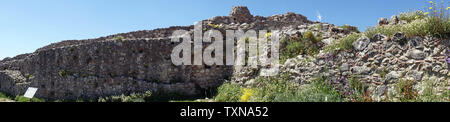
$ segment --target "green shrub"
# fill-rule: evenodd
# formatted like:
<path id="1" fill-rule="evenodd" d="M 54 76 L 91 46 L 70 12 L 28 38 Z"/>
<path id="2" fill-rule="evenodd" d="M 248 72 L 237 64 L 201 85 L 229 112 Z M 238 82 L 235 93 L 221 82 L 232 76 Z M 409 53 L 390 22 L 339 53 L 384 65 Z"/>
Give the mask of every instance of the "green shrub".
<path id="1" fill-rule="evenodd" d="M 322 38 L 321 39 L 319 34 L 319 36 L 314 35 L 312 31 L 308 31 L 304 33 L 302 37 L 290 37 L 292 38 L 285 37 L 281 39 L 280 44 L 280 63 L 284 63 L 287 59 L 293 58 L 299 55 L 307 54 L 308 55 L 313 56 L 319 53 L 320 49 L 320 45 Z"/>
<path id="2" fill-rule="evenodd" d="M 449 38 L 450 32 L 450 21 L 445 21 L 435 17 L 430 17 L 428 18 L 417 20 L 412 21 L 412 22 L 402 26 L 400 31 L 405 33 L 407 37 L 418 36 L 431 36 L 441 38 Z"/>
<path id="3" fill-rule="evenodd" d="M 7 98 L 9 97 L 5 94 L 1 92 L 0 93 L 0 98 Z"/>
<path id="4" fill-rule="evenodd" d="M 238 84 L 227 82 L 229 83 L 224 83 L 223 85 L 218 88 L 218 92 L 214 99 L 218 102 L 239 102 L 239 97 L 241 94 L 241 86 L 238 85 Z"/>
<path id="5" fill-rule="evenodd" d="M 304 43 L 300 41 L 296 42 L 290 42 L 285 48 L 281 49 L 281 53 L 282 55 L 280 57 L 280 62 L 283 63 L 288 59 L 292 58 L 296 56 L 301 55 L 305 52 L 303 52 L 304 47 Z"/>

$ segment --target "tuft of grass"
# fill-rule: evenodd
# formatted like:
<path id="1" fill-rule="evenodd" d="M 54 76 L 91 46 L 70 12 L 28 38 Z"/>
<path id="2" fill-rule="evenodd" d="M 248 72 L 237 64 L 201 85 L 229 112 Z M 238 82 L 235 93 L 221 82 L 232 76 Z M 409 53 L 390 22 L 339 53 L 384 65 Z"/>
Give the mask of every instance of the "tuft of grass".
<path id="1" fill-rule="evenodd" d="M 25 74 L 25 78 L 29 79 L 33 77 L 33 75 L 31 74 L 27 74 L 29 73 Z"/>
<path id="2" fill-rule="evenodd" d="M 349 25 L 345 24 L 347 25 L 339 26 L 338 27 L 338 28 L 342 28 L 350 31 L 351 32 L 355 32 L 359 33 L 359 31 L 358 27 L 353 26 Z"/>
<path id="3" fill-rule="evenodd" d="M 125 38 L 122 36 L 117 36 L 112 39 L 115 41 L 120 41 L 125 42 Z"/>
<path id="4" fill-rule="evenodd" d="M 37 98 L 32 98 L 30 101 L 30 98 L 27 98 L 23 96 L 16 96 L 14 100 L 18 102 L 47 102 L 43 99 Z"/>
<path id="5" fill-rule="evenodd" d="M 221 29 L 222 27 L 222 26 L 218 24 L 214 24 L 210 23 L 207 25 L 215 29 Z"/>
<path id="6" fill-rule="evenodd" d="M 414 82 L 412 81 L 401 79 L 399 79 L 399 81 L 395 86 L 394 88 L 396 92 L 399 96 L 398 97 L 401 102 L 417 101 L 418 95 L 417 89 L 416 91 L 414 88 Z"/>
<path id="7" fill-rule="evenodd" d="M 329 45 L 324 49 L 326 53 L 327 52 L 332 52 L 337 51 L 337 52 L 346 50 L 351 49 L 353 48 L 352 43 L 354 42 L 361 37 L 361 34 L 355 33 L 351 33 L 353 34 L 347 35 L 347 36 L 340 39 L 333 44 Z"/>
<path id="8" fill-rule="evenodd" d="M 145 91 L 147 92 L 139 93 L 133 93 L 129 95 L 124 95 L 124 94 L 116 96 L 104 97 L 99 98 L 98 101 L 99 102 L 145 102 L 151 98 L 153 94 L 151 91 Z"/>
<path id="9" fill-rule="evenodd" d="M 381 78 L 385 78 L 385 77 L 389 70 L 388 71 L 386 67 L 383 67 L 380 71 L 376 72 L 380 75 Z"/>
<path id="10" fill-rule="evenodd" d="M 59 76 L 64 77 L 70 75 L 68 76 L 72 75 L 72 73 L 66 70 L 60 70 L 58 73 Z"/>
<path id="11" fill-rule="evenodd" d="M 402 25 L 385 25 L 383 26 L 370 27 L 365 30 L 364 35 L 370 38 L 379 33 L 380 33 L 389 37 L 392 37 L 395 33 L 399 32 L 403 32 L 402 31 L 401 29 Z"/>
<path id="12" fill-rule="evenodd" d="M 9 98 L 7 95 L 1 92 L 0 93 L 0 98 Z"/>
<path id="13" fill-rule="evenodd" d="M 358 77 L 352 75 L 349 79 L 348 81 L 349 87 L 349 94 L 346 95 L 348 95 L 349 101 L 360 102 L 371 102 L 373 101 L 371 97 L 369 92 L 367 91 L 366 86 L 367 86 L 366 83 L 362 82 L 361 81 Z"/>
<path id="14" fill-rule="evenodd" d="M 419 95 L 416 101 L 431 102 L 446 102 L 450 101 L 449 96 L 450 90 L 448 90 L 444 91 L 441 95 L 438 95 L 438 90 L 434 89 L 437 88 L 435 83 L 437 82 L 433 79 L 428 79 L 423 81 L 424 83 L 422 94 Z"/>

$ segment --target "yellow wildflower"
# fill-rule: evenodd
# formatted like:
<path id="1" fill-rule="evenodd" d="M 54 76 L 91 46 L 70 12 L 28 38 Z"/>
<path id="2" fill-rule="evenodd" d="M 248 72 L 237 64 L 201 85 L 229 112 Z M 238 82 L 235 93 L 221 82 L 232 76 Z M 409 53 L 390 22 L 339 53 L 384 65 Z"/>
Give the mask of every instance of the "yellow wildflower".
<path id="1" fill-rule="evenodd" d="M 428 12 L 424 13 L 424 15 L 426 16 L 430 13 Z"/>
<path id="2" fill-rule="evenodd" d="M 419 17 L 420 16 L 415 16 L 416 21 Z"/>
<path id="3" fill-rule="evenodd" d="M 241 90 L 243 91 L 243 94 L 240 98 L 242 103 L 243 102 L 247 102 L 252 95 L 253 95 L 255 91 L 249 88 L 245 88 Z"/>
<path id="4" fill-rule="evenodd" d="M 449 10 L 450 8 L 450 7 L 447 7 L 446 10 Z"/>
<path id="5" fill-rule="evenodd" d="M 430 4 L 434 3 L 432 2 L 434 1 L 429 1 Z"/>
<path id="6" fill-rule="evenodd" d="M 430 10 L 434 8 L 433 7 L 429 7 Z"/>
<path id="7" fill-rule="evenodd" d="M 266 38 L 272 37 L 271 36 L 271 32 L 269 32 L 266 34 Z"/>

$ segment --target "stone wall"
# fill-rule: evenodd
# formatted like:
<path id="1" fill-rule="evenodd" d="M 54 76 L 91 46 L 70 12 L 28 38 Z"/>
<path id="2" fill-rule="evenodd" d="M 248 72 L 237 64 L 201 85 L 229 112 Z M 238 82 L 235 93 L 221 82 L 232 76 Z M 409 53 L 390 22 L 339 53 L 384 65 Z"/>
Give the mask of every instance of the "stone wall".
<path id="1" fill-rule="evenodd" d="M 36 97 L 51 99 L 63 99 L 94 98 L 102 96 L 125 94 L 136 92 L 152 91 L 157 93 L 170 94 L 178 94 L 182 96 L 195 96 L 204 95 L 206 90 L 214 89 L 220 85 L 224 79 L 230 78 L 233 73 L 233 68 L 228 66 L 174 66 L 171 60 L 170 56 L 172 49 L 179 43 L 171 43 L 169 38 L 174 30 L 185 30 L 189 31 L 192 37 L 193 29 L 193 25 L 189 26 L 177 26 L 152 30 L 144 30 L 107 36 L 94 39 L 80 40 L 68 40 L 59 42 L 40 48 L 33 53 L 19 55 L 12 58 L 6 58 L 0 62 L 0 91 L 15 95 L 22 95 L 28 87 L 35 87 L 39 88 Z M 201 21 L 203 24 L 203 30 L 216 29 L 225 32 L 224 30 L 270 30 L 274 29 L 281 30 L 291 30 L 308 25 L 313 24 L 305 16 L 293 13 L 289 13 L 264 17 L 251 15 L 247 7 L 238 6 L 233 8 L 229 16 L 214 17 L 210 19 Z M 204 49 L 208 44 L 204 43 Z"/>
<path id="2" fill-rule="evenodd" d="M 36 97 L 54 99 L 94 98 L 99 96 L 114 95 L 125 93 L 140 92 L 149 91 L 183 95 L 187 96 L 202 95 L 202 91 L 219 86 L 223 80 L 231 75 L 231 68 L 223 66 L 214 66 L 210 67 L 200 66 L 176 66 L 171 63 L 170 55 L 172 50 L 177 44 L 171 43 L 169 39 L 162 39 L 158 40 L 124 40 L 93 42 L 89 44 L 68 46 L 39 51 L 18 60 L 5 61 L 0 64 L 0 89 L 5 92 L 15 95 L 20 95 L 24 93 L 27 87 L 35 87 L 39 88 Z"/>

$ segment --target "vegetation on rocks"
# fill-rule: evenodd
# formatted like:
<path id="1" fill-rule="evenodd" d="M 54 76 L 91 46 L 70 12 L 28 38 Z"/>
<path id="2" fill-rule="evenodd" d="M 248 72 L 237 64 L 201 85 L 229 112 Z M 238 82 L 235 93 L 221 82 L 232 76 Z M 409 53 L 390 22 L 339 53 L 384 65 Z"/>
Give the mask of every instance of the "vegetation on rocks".
<path id="1" fill-rule="evenodd" d="M 348 35 L 347 36 L 340 39 L 333 44 L 332 45 L 328 45 L 324 50 L 327 52 L 342 51 L 350 49 L 352 49 L 352 43 L 356 41 L 357 39 L 361 37 L 361 34 L 355 33 Z"/>
<path id="2" fill-rule="evenodd" d="M 316 36 L 312 31 L 307 31 L 302 37 L 298 37 L 288 38 L 286 37 L 281 40 L 280 45 L 281 45 L 280 52 L 281 52 L 280 57 L 280 63 L 284 63 L 287 59 L 295 57 L 299 55 L 303 55 L 304 54 L 312 56 L 316 55 L 319 52 L 322 38 L 320 36 Z"/>
<path id="3" fill-rule="evenodd" d="M 408 23 L 393 25 L 387 25 L 368 28 L 365 32 L 365 36 L 371 37 L 379 33 L 383 34 L 387 36 L 392 36 L 398 32 L 404 32 L 408 37 L 417 36 L 432 36 L 440 38 L 449 38 L 450 34 L 450 21 L 448 8 L 442 6 L 444 3 L 441 5 L 437 5 L 437 3 L 431 2 L 428 8 L 424 10 L 417 10 L 399 14 L 399 21 L 405 21 Z"/>
<path id="4" fill-rule="evenodd" d="M 322 30 L 322 24 L 309 26 L 308 31 L 302 33 L 302 37 L 286 37 L 281 40 L 281 64 L 292 58 L 285 64 L 286 72 L 275 77 L 263 77 L 259 76 L 244 83 L 227 82 L 220 87 L 214 101 L 223 102 L 321 102 L 325 101 L 332 102 L 444 102 L 450 101 L 450 93 L 448 65 L 450 61 L 444 62 L 443 58 L 448 59 L 448 55 L 444 55 L 445 50 L 450 50 L 441 42 L 450 39 L 450 23 L 448 7 L 430 1 L 430 6 L 423 10 L 410 11 L 391 17 L 390 22 L 382 22 L 378 26 L 369 28 L 364 32 L 360 33 L 353 31 L 339 38 L 322 48 L 320 46 L 310 49 L 321 39 L 311 35 L 313 30 Z M 323 51 L 319 56 L 306 63 L 301 61 L 307 60 L 300 55 L 314 55 Z M 309 72 L 320 69 L 317 75 Z M 316 76 L 311 78 L 305 76 L 312 74 Z M 343 61 L 337 63 L 333 58 Z M 338 28 L 348 28 L 345 26 L 338 26 Z M 356 49 L 357 45 L 362 48 Z M 336 71 L 331 73 L 330 69 Z M 365 40 L 360 40 L 363 36 Z M 385 38 L 380 40 L 375 38 Z"/>
<path id="5" fill-rule="evenodd" d="M 318 77 L 315 79 L 310 81 L 311 83 L 306 86 L 298 87 L 302 85 L 288 80 L 288 75 L 284 74 L 276 77 L 260 77 L 255 79 L 255 83 L 251 85 L 246 87 L 233 83 L 226 83 L 220 87 L 219 86 L 218 95 L 214 98 L 218 102 L 296 102 L 300 101 L 309 102 L 336 102 L 345 101 L 345 100 L 341 93 L 337 90 L 329 83 L 322 77 Z"/>

